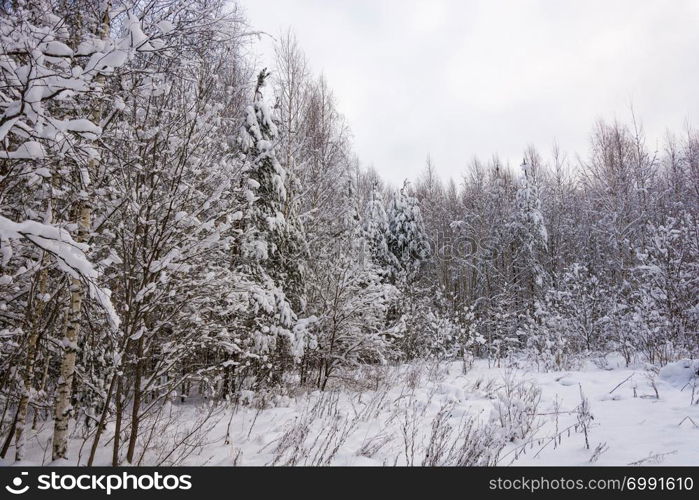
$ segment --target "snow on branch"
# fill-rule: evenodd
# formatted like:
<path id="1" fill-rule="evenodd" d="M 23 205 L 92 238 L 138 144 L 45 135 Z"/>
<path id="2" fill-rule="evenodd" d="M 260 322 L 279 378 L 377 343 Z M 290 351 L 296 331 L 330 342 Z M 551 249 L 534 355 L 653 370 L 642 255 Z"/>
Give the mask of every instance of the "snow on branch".
<path id="1" fill-rule="evenodd" d="M 24 239 L 53 255 L 61 269 L 72 277 L 83 280 L 88 286 L 90 296 L 98 302 L 107 314 L 110 321 L 115 329 L 119 326 L 120 320 L 111 301 L 111 291 L 100 287 L 95 283 L 100 274 L 89 261 L 85 254 L 88 246 L 74 241 L 68 232 L 60 228 L 50 225 L 29 220 L 18 223 L 12 221 L 6 217 L 0 216 L 0 239 L 4 241 L 14 239 Z M 12 254 L 7 251 L 3 256 L 3 265 L 7 264 Z"/>

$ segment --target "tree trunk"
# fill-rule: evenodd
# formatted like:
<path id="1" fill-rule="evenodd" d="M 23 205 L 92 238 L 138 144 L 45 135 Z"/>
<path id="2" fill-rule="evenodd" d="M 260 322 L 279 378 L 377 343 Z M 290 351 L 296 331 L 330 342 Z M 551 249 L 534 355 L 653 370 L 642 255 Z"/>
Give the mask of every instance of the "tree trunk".
<path id="1" fill-rule="evenodd" d="M 116 405 L 116 416 L 114 436 L 113 449 L 112 466 L 116 468 L 119 464 L 119 452 L 123 411 L 122 396 L 122 376 L 119 375 L 117 381 L 117 386 L 115 399 Z"/>
<path id="2" fill-rule="evenodd" d="M 15 412 L 15 416 L 11 425 L 7 436 L 0 452 L 0 459 L 4 459 L 6 455 L 12 441 L 12 437 L 14 436 L 18 415 L 19 407 L 17 412 Z"/>
<path id="3" fill-rule="evenodd" d="M 134 456 L 138 434 L 139 418 L 139 414 L 141 399 L 142 355 L 143 357 L 143 336 L 138 341 L 136 353 L 137 358 L 134 379 L 134 391 L 131 421 L 131 429 L 128 449 L 127 454 L 127 462 L 132 463 Z"/>
<path id="4" fill-rule="evenodd" d="M 71 398 L 77 351 L 77 342 L 80 329 L 82 303 L 83 299 L 83 285 L 79 278 L 71 278 L 70 295 L 70 303 L 67 315 L 65 333 L 63 341 L 64 355 L 61 363 L 60 374 L 56 397 L 53 442 L 53 460 L 62 459 L 67 459 L 67 442 L 69 422 L 72 412 Z M 90 212 L 82 209 L 81 224 L 85 221 L 84 217 L 90 218 Z"/>
<path id="5" fill-rule="evenodd" d="M 55 406 L 55 416 L 53 440 L 53 460 L 67 458 L 67 442 L 69 421 L 72 413 L 71 399 L 77 351 L 77 343 L 79 338 L 81 322 L 81 310 L 85 292 L 83 282 L 78 278 L 71 278 L 69 307 L 66 316 L 66 323 L 64 341 L 64 353 L 61 366 Z M 90 199 L 82 199 L 79 205 L 78 212 L 78 232 L 76 241 L 80 243 L 86 242 L 91 231 L 92 217 L 92 204 Z M 111 6 L 111 2 L 107 2 L 98 34 L 102 40 L 107 39 L 110 23 L 109 13 Z M 99 124 L 101 117 L 101 107 L 96 102 L 90 114 L 91 121 Z M 97 170 L 99 158 L 95 156 L 89 159 L 87 167 L 88 174 Z M 99 89 L 104 82 L 104 77 L 98 76 L 96 80 Z M 86 191 L 88 186 L 82 186 Z"/>
<path id="6" fill-rule="evenodd" d="M 18 415 L 15 430 L 15 460 L 19 462 L 24 459 L 24 452 L 25 436 L 24 432 L 26 424 L 28 407 L 33 390 L 33 382 L 34 362 L 36 355 L 36 348 L 38 336 L 38 332 L 37 328 L 32 328 L 28 339 L 27 356 L 26 363 L 23 375 L 23 389 L 18 408 Z"/>
<path id="7" fill-rule="evenodd" d="M 90 455 L 87 464 L 88 466 L 92 466 L 101 435 L 104 429 L 107 415 L 109 412 L 109 407 L 117 378 L 119 377 L 119 373 L 115 373 L 111 380 L 107 395 L 97 428 L 96 429 L 95 434 L 91 448 Z"/>
<path id="8" fill-rule="evenodd" d="M 25 430 L 28 408 L 33 390 L 34 372 L 38 338 L 39 338 L 39 323 L 42 319 L 45 306 L 44 295 L 46 292 L 47 286 L 48 272 L 46 268 L 42 268 L 38 277 L 38 295 L 34 298 L 39 298 L 32 315 L 31 328 L 28 339 L 27 352 L 23 376 L 23 389 L 18 408 L 18 415 L 15 430 L 15 460 L 19 462 L 24 458 Z M 45 260 L 42 256 L 42 264 Z"/>
<path id="9" fill-rule="evenodd" d="M 39 388 L 39 392 L 45 391 L 48 379 L 49 370 L 50 366 L 51 355 L 48 353 L 46 353 L 43 374 L 41 384 Z M 39 412 L 35 410 L 33 417 L 32 430 L 36 430 L 37 428 L 38 418 Z"/>

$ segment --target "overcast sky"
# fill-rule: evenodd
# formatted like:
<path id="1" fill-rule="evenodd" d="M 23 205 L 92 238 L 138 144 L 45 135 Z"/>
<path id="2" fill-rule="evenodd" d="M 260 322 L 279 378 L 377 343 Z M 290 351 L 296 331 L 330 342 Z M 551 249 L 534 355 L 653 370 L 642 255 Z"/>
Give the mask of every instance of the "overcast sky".
<path id="1" fill-rule="evenodd" d="M 393 185 L 419 174 L 429 152 L 441 176 L 458 178 L 473 155 L 486 159 L 497 153 L 512 165 L 520 163 L 523 149 L 530 143 L 548 154 L 555 139 L 567 153 L 585 155 L 589 146 L 589 134 L 597 118 L 629 120 L 631 102 L 654 148 L 668 128 L 681 133 L 687 122 L 699 127 L 699 0 L 508 1 L 420 0 L 240 0 L 252 25 L 275 36 L 292 26 L 315 72 L 324 73 L 352 130 L 356 151 L 364 165 L 372 165 Z M 272 40 L 266 37 L 256 46 L 263 60 L 270 56 Z"/>

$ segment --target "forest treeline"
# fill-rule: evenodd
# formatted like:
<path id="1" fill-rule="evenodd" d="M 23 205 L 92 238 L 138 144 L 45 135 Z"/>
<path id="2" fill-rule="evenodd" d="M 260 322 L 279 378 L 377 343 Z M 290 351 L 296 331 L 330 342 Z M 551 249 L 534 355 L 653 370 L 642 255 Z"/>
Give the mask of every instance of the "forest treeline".
<path id="1" fill-rule="evenodd" d="M 90 464 L 109 425 L 113 464 L 134 463 L 144 438 L 139 425 L 167 401 L 201 398 L 236 401 L 243 391 L 276 391 L 291 383 L 323 390 L 361 365 L 429 358 L 481 357 L 535 365 L 542 370 L 570 369 L 585 358 L 620 352 L 627 362 L 663 363 L 697 355 L 699 325 L 699 135 L 690 128 L 658 145 L 647 144 L 639 123 L 599 122 L 593 127 L 589 150 L 574 157 L 554 148 L 549 155 L 527 147 L 521 167 L 464 157 L 460 179 L 440 180 L 430 160 L 419 178 L 394 188 L 360 163 L 352 148 L 351 134 L 325 78 L 314 74 L 291 31 L 278 36 L 274 67 L 256 68 L 249 49 L 260 37 L 236 5 L 219 0 L 3 0 L 0 12 L 0 455 L 23 459 L 27 428 L 49 420 L 53 424 L 52 458 L 69 458 L 69 435 L 77 427 L 89 434 Z"/>

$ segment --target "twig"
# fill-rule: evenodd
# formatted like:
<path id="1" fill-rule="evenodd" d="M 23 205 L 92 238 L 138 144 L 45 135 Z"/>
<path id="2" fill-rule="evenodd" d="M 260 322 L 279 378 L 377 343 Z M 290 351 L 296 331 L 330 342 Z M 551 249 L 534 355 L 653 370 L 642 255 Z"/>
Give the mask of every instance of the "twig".
<path id="1" fill-rule="evenodd" d="M 686 416 L 678 425 L 678 427 L 682 425 L 686 420 L 688 420 L 693 424 L 695 428 L 699 428 L 699 427 L 690 416 Z"/>
<path id="2" fill-rule="evenodd" d="M 611 394 L 622 385 L 634 376 L 636 373 L 634 372 L 612 389 L 609 393 L 610 394 Z"/>
<path id="3" fill-rule="evenodd" d="M 652 451 L 649 456 L 639 460 L 632 462 L 626 465 L 636 466 L 645 464 L 647 462 L 655 463 L 656 464 L 660 463 L 665 456 L 676 454 L 678 450 L 672 450 L 674 451 L 664 453 L 652 454 Z"/>

